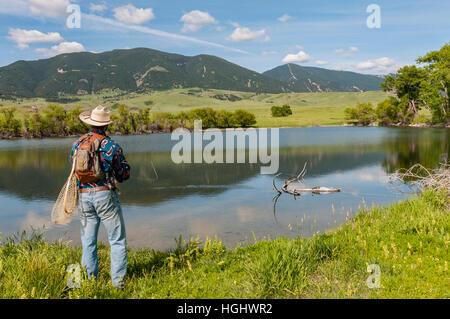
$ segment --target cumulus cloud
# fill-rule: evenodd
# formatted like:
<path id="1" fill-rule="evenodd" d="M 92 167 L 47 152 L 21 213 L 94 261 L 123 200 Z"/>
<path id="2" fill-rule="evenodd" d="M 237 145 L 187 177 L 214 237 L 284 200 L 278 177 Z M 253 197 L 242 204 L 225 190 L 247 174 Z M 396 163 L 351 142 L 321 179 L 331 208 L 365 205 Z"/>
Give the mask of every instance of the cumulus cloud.
<path id="1" fill-rule="evenodd" d="M 265 29 L 264 29 L 253 31 L 246 27 L 243 27 L 237 26 L 233 33 L 226 39 L 235 42 L 245 42 L 254 41 L 259 39 L 263 39 L 263 41 L 269 41 L 270 37 L 266 35 L 266 33 Z"/>
<path id="2" fill-rule="evenodd" d="M 49 49 L 46 48 L 42 48 L 36 49 L 36 52 L 41 53 L 46 56 L 48 57 L 55 56 L 60 54 L 69 53 L 80 52 L 84 52 L 86 51 L 83 45 L 77 42 L 63 42 L 61 43 L 53 46 Z"/>
<path id="3" fill-rule="evenodd" d="M 204 26 L 210 24 L 216 24 L 219 22 L 207 12 L 203 12 L 198 10 L 194 10 L 190 12 L 185 14 L 181 17 L 180 21 L 184 22 L 183 28 L 180 30 L 183 32 L 195 32 L 199 30 Z"/>
<path id="4" fill-rule="evenodd" d="M 17 43 L 18 47 L 22 49 L 28 48 L 30 43 L 52 43 L 64 41 L 64 40 L 58 32 L 43 33 L 37 30 L 12 29 L 13 28 L 9 30 L 9 39 Z"/>
<path id="5" fill-rule="evenodd" d="M 356 63 L 355 67 L 354 68 L 359 71 L 370 71 L 380 73 L 387 73 L 395 71 L 398 67 L 394 59 L 386 57 L 382 57 L 376 59 L 368 60 Z"/>
<path id="6" fill-rule="evenodd" d="M 292 17 L 286 14 L 282 15 L 282 16 L 278 18 L 278 22 L 279 21 L 283 23 L 286 22 L 290 19 L 292 18 Z"/>
<path id="7" fill-rule="evenodd" d="M 324 65 L 328 64 L 328 61 L 318 60 L 317 60 L 314 62 L 318 65 Z"/>
<path id="8" fill-rule="evenodd" d="M 38 15 L 48 17 L 58 17 L 66 15 L 66 10 L 71 1 L 67 0 L 29 0 L 29 8 L 30 12 L 34 15 Z"/>
<path id="9" fill-rule="evenodd" d="M 138 25 L 145 23 L 153 19 L 154 17 L 153 8 L 136 8 L 133 4 L 128 4 L 128 5 L 120 7 L 115 8 L 114 11 L 115 12 L 114 17 L 119 21 L 125 24 Z"/>
<path id="10" fill-rule="evenodd" d="M 344 57 L 349 57 L 353 55 L 351 54 L 358 52 L 359 50 L 358 48 L 354 46 L 350 46 L 347 51 L 341 48 L 337 49 L 334 51 L 335 53 L 340 55 Z"/>
<path id="11" fill-rule="evenodd" d="M 102 12 L 106 10 L 107 8 L 108 7 L 104 4 L 98 4 L 90 3 L 90 11 L 93 12 Z"/>
<path id="12" fill-rule="evenodd" d="M 310 60 L 310 56 L 306 53 L 304 51 L 300 51 L 296 54 L 287 54 L 282 60 L 282 62 L 287 63 L 300 62 L 304 62 Z"/>

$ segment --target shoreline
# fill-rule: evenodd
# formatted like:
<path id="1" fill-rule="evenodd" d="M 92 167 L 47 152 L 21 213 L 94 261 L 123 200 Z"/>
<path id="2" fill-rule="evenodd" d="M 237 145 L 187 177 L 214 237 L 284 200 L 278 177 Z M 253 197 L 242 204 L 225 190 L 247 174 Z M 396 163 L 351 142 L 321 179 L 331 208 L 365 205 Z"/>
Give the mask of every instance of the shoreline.
<path id="1" fill-rule="evenodd" d="M 280 129 L 299 128 L 329 127 L 375 127 L 398 128 L 450 128 L 450 123 L 446 124 L 437 124 L 415 123 L 417 124 L 401 125 L 382 125 L 374 124 L 365 126 L 363 125 L 343 124 L 323 125 L 319 124 L 315 125 L 297 126 L 284 126 L 262 127 L 249 127 L 245 128 L 241 127 L 235 128 L 209 128 L 209 130 L 213 129 L 217 130 L 224 131 L 228 129 L 272 129 L 276 128 Z M 61 135 L 52 135 L 39 137 L 23 135 L 13 136 L 6 135 L 8 136 L 1 135 L 0 140 L 31 140 L 35 139 L 38 140 L 50 138 L 75 138 L 80 136 L 85 133 L 79 133 L 81 134 Z M 123 134 L 119 132 L 114 133 L 109 136 L 123 136 L 161 134 L 169 134 L 173 131 L 162 130 L 157 131 L 149 131 L 138 133 Z M 201 132 L 205 132 L 207 130 L 202 128 Z M 193 132 L 193 129 L 187 129 L 192 132 Z"/>

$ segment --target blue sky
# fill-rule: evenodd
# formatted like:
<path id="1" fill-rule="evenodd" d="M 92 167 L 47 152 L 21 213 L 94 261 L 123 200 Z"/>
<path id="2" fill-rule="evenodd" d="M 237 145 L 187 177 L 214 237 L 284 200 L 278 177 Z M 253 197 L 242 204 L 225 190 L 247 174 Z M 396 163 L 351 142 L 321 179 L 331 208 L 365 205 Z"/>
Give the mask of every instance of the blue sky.
<path id="1" fill-rule="evenodd" d="M 349 70 L 363 73 L 382 74 L 392 72 L 402 65 L 414 63 L 415 59 L 429 51 L 438 49 L 450 39 L 450 1 L 404 1 L 400 0 L 382 1 L 375 0 L 367 1 L 303 1 L 299 0 L 257 1 L 250 0 L 208 1 L 150 1 L 132 0 L 128 1 L 80 0 L 0 0 L 0 67 L 18 60 L 32 60 L 49 57 L 59 53 L 78 51 L 102 52 L 117 49 L 144 47 L 185 55 L 212 54 L 258 72 L 262 72 L 288 62 L 340 70 Z M 69 3 L 79 5 L 81 10 L 81 28 L 68 28 L 66 8 Z M 373 13 L 365 11 L 371 3 L 380 7 L 381 28 L 368 28 L 366 20 Z"/>

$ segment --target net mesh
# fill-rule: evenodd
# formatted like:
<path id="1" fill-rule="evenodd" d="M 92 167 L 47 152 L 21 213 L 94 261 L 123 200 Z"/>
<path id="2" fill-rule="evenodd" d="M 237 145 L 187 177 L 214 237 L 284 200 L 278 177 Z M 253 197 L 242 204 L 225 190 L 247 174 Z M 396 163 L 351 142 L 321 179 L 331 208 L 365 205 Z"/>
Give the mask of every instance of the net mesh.
<path id="1" fill-rule="evenodd" d="M 53 207 L 51 215 L 51 221 L 55 224 L 68 224 L 72 219 L 72 214 L 75 209 L 77 205 L 77 198 L 78 192 L 77 187 L 76 176 L 74 173 L 74 167 L 72 167 L 71 173 L 68 179 L 62 188 Z"/>

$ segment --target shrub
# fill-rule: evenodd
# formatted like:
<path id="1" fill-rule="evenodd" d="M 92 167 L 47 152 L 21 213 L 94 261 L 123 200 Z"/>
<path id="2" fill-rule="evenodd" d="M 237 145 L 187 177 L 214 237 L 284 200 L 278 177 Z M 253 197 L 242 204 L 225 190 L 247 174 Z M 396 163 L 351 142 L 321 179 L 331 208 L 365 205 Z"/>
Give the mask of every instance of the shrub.
<path id="1" fill-rule="evenodd" d="M 249 112 L 244 110 L 239 109 L 235 111 L 234 110 L 233 117 L 234 121 L 237 126 L 240 127 L 249 127 L 255 124 L 256 124 L 256 120 L 255 115 Z"/>
<path id="2" fill-rule="evenodd" d="M 284 106 L 272 106 L 271 111 L 273 117 L 285 117 L 293 114 L 290 106 L 287 104 L 282 105 Z"/>
<path id="3" fill-rule="evenodd" d="M 356 107 L 357 108 L 346 108 L 344 112 L 345 112 L 347 121 L 348 120 L 357 120 L 357 121 L 359 125 L 363 125 L 365 126 L 370 124 L 375 121 L 376 117 L 376 114 L 372 104 L 370 103 L 358 103 Z"/>
<path id="4" fill-rule="evenodd" d="M 232 112 L 231 112 L 224 110 L 220 110 L 216 112 L 216 119 L 217 127 L 220 128 L 230 128 L 235 126 L 236 124 L 235 119 Z"/>
<path id="5" fill-rule="evenodd" d="M 21 127 L 21 123 L 17 118 L 16 120 L 15 115 L 16 109 L 12 107 L 2 108 L 4 107 L 0 108 L 0 132 L 4 135 L 11 135 L 15 136 L 19 134 L 20 132 Z"/>

